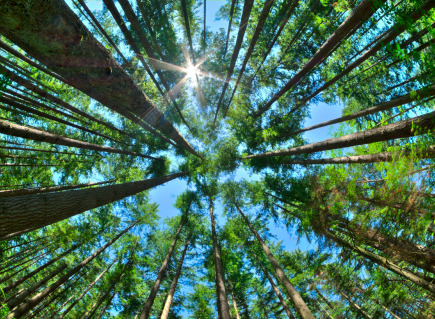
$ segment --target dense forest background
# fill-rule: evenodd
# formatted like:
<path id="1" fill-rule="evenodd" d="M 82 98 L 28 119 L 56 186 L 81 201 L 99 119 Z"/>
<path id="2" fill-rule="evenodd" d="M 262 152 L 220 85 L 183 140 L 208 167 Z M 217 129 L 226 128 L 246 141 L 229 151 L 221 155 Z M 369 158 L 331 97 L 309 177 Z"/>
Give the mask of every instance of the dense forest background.
<path id="1" fill-rule="evenodd" d="M 59 318 L 101 319 L 194 318 L 198 319 L 311 318 L 435 318 L 435 313 L 434 100 L 435 0 L 226 0 L 218 5 L 212 0 L 6 0 L 0 2 L 0 248 L 0 318 Z M 177 215 L 161 209 L 173 201 Z M 325 117 L 309 126 L 308 118 L 318 118 Z M 310 137 L 314 132 L 322 132 L 314 142 Z M 169 185 L 183 185 L 181 189 L 170 189 Z"/>

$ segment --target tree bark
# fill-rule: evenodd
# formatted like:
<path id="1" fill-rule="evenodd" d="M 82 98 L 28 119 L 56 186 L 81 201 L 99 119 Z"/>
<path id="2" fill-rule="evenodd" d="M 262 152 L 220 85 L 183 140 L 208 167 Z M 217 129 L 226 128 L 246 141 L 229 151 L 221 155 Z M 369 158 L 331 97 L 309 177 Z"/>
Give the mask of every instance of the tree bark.
<path id="1" fill-rule="evenodd" d="M 186 255 L 189 244 L 189 237 L 186 241 L 184 249 L 177 268 L 175 276 L 170 287 L 170 289 L 164 305 L 164 307 L 160 319 L 167 319 L 168 317 L 170 308 L 172 301 L 181 272 L 185 256 Z"/>
<path id="2" fill-rule="evenodd" d="M 0 225 L 0 238 L 16 232 L 23 231 L 29 228 L 43 227 L 59 221 L 107 204 L 113 202 L 165 183 L 178 177 L 186 176 L 188 172 L 175 173 L 176 174 L 139 181 L 88 189 L 76 190 L 55 193 L 28 195 L 2 199 L 0 197 L 0 206 L 1 210 L 0 217 L 2 221 Z"/>
<path id="3" fill-rule="evenodd" d="M 370 0 L 363 0 L 357 7 L 335 31 L 324 43 L 303 67 L 294 75 L 292 79 L 287 82 L 284 87 L 279 90 L 255 115 L 255 117 L 259 117 L 272 106 L 272 104 L 287 92 L 322 61 L 323 57 L 336 47 L 337 44 L 362 21 L 367 21 L 376 11 L 372 9 L 375 8 L 374 3 Z M 386 0 L 379 0 L 380 4 L 386 2 Z"/>
<path id="4" fill-rule="evenodd" d="M 213 258 L 215 266 L 215 278 L 216 290 L 217 306 L 220 315 L 218 319 L 229 319 L 231 318 L 226 289 L 225 286 L 223 268 L 222 270 L 221 258 L 220 256 L 215 223 L 213 202 L 209 194 L 209 205 L 211 224 L 212 235 L 213 251 Z"/>
<path id="5" fill-rule="evenodd" d="M 295 318 L 289 307 L 286 302 L 278 288 L 275 284 L 272 278 L 267 271 L 258 258 L 255 253 L 252 252 L 253 255 L 255 259 L 261 268 L 263 272 L 267 278 L 272 288 L 279 300 L 281 304 L 289 319 L 295 319 Z"/>
<path id="6" fill-rule="evenodd" d="M 117 257 L 111 264 L 92 281 L 77 299 L 60 315 L 58 319 L 63 319 L 76 304 L 86 295 L 89 291 L 103 276 L 114 264 L 117 260 Z"/>
<path id="7" fill-rule="evenodd" d="M 13 0 L 0 7 L 0 14 L 5 18 L 0 27 L 0 33 L 23 49 L 30 55 L 40 61 L 62 77 L 67 84 L 83 92 L 99 102 L 122 115 L 131 112 L 156 129 L 167 135 L 173 140 L 190 152 L 196 154 L 193 149 L 173 125 L 142 91 L 139 87 L 114 59 L 108 51 L 92 35 L 65 2 L 58 0 L 35 0 L 31 5 L 39 11 L 30 11 L 26 9 L 28 5 L 28 0 Z M 16 28 L 16 21 L 27 21 L 21 25 L 19 31 Z"/>
<path id="8" fill-rule="evenodd" d="M 148 319 L 150 316 L 153 304 L 158 291 L 160 287 L 161 282 L 166 272 L 167 267 L 170 260 L 176 244 L 184 222 L 183 218 L 180 223 L 179 227 L 174 237 L 174 239 L 162 264 L 155 282 L 152 288 L 149 296 L 141 312 L 139 319 Z"/>
<path id="9" fill-rule="evenodd" d="M 394 40 L 402 33 L 407 29 L 403 22 L 399 22 L 390 28 L 391 31 L 385 34 L 373 47 L 369 49 L 365 52 L 357 59 L 349 65 L 342 71 L 330 80 L 325 82 L 324 84 L 301 103 L 295 107 L 289 112 L 291 113 L 295 111 L 304 105 L 310 100 L 321 92 L 325 90 L 360 65 L 369 58 L 375 54 L 383 47 L 387 44 Z M 407 23 L 412 20 L 414 22 L 418 20 L 423 16 L 425 12 L 429 12 L 433 8 L 435 7 L 435 3 L 431 0 L 426 0 L 423 4 L 410 15 Z"/>
<path id="10" fill-rule="evenodd" d="M 394 99 L 360 111 L 356 112 L 355 113 L 331 120 L 326 121 L 309 127 L 304 128 L 294 132 L 280 136 L 279 138 L 289 137 L 304 132 L 342 122 L 347 121 L 365 116 L 390 109 L 398 106 L 410 103 L 417 100 L 416 98 L 412 98 L 410 94 L 406 94 Z M 417 93 L 421 99 L 435 95 L 435 85 L 426 90 L 422 89 L 417 91 Z"/>
<path id="11" fill-rule="evenodd" d="M 134 152 L 111 147 L 104 146 L 73 139 L 56 134 L 37 129 L 19 125 L 6 121 L 0 119 L 0 133 L 8 135 L 36 141 L 49 143 L 54 144 L 85 149 L 104 152 L 128 155 L 134 156 L 138 156 L 144 158 L 162 160 L 147 155 Z"/>
<path id="12" fill-rule="evenodd" d="M 243 213 L 236 203 L 235 205 L 238 211 L 242 217 L 245 221 L 251 231 L 254 235 L 267 256 L 271 263 L 276 273 L 278 278 L 281 282 L 285 288 L 289 296 L 293 302 L 298 312 L 303 319 L 315 319 L 311 312 L 295 288 L 285 274 L 278 262 L 264 242 L 261 237 L 253 227 L 246 216 Z"/>
<path id="13" fill-rule="evenodd" d="M 0 146 L 0 149 L 2 149 L 17 150 L 28 151 L 43 152 L 57 154 L 63 154 L 76 155 L 80 155 L 89 156 L 91 155 L 77 153 L 69 152 L 55 151 L 42 149 L 28 148 L 21 147 L 5 146 Z"/>
<path id="14" fill-rule="evenodd" d="M 240 69 L 239 74 L 229 101 L 225 110 L 224 118 L 227 113 L 231 103 L 244 72 L 249 59 L 253 51 L 257 41 L 262 31 L 265 22 L 268 16 L 274 0 L 266 0 L 263 7 L 262 11 L 256 23 L 257 24 L 249 46 L 245 56 L 244 60 Z"/>
<path id="15" fill-rule="evenodd" d="M 382 141 L 386 141 L 395 139 L 411 137 L 424 134 L 429 131 L 433 131 L 435 127 L 435 111 L 424 115 L 389 124 L 384 126 L 346 135 L 340 137 L 332 138 L 319 142 L 284 150 L 251 155 L 244 157 L 244 159 L 273 157 L 278 156 L 285 156 L 311 153 L 329 150 L 349 147 L 368 144 Z"/>
<path id="16" fill-rule="evenodd" d="M 46 193 L 60 191 L 72 189 L 83 188 L 93 186 L 106 184 L 114 182 L 116 180 L 109 180 L 111 181 L 107 181 L 92 183 L 80 184 L 76 185 L 60 186 L 50 187 L 31 189 L 18 189 L 4 190 L 0 191 L 0 198 L 12 197 L 19 196 Z"/>
<path id="17" fill-rule="evenodd" d="M 213 125 L 215 125 L 219 110 L 227 89 L 233 73 L 234 69 L 239 53 L 243 40 L 245 32 L 246 31 L 254 1 L 255 0 L 245 0 L 244 3 L 243 10 L 237 37 L 232 56 L 231 60 L 221 94 L 217 106 L 217 108 L 214 120 Z"/>
<path id="18" fill-rule="evenodd" d="M 110 246 L 125 233 L 128 231 L 138 223 L 138 221 L 136 221 L 126 228 L 107 243 L 65 274 L 61 277 L 55 282 L 41 292 L 37 294 L 18 307 L 4 319 L 20 318 L 31 310 L 40 303 L 55 290 L 61 285 L 66 282 L 74 275 L 78 272 L 89 263 L 96 257 L 100 255 L 104 250 Z"/>

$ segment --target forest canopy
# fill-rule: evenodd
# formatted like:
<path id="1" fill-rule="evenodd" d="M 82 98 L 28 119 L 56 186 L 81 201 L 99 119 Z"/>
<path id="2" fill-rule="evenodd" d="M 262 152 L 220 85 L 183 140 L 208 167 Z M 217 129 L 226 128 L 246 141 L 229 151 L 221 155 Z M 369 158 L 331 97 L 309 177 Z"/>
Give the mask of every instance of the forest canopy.
<path id="1" fill-rule="evenodd" d="M 435 317 L 435 143 L 435 0 L 9 0 L 0 2 L 0 265 L 0 318 L 89 319 L 210 318 L 229 319 L 399 318 L 422 319 Z M 169 191 L 157 202 L 151 192 L 181 180 L 183 185 L 173 202 L 175 214 L 169 215 L 160 207 L 171 201 Z"/>

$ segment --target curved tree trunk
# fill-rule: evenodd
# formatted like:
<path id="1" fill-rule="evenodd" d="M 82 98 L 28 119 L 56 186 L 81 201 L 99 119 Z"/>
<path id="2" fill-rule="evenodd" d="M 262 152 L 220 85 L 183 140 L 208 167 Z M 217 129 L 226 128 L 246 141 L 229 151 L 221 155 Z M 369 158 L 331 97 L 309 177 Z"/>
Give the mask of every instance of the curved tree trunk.
<path id="1" fill-rule="evenodd" d="M 242 217 L 245 221 L 251 231 L 254 235 L 267 256 L 271 263 L 275 271 L 278 278 L 281 282 L 285 288 L 289 296 L 293 302 L 298 312 L 303 319 L 315 319 L 311 312 L 295 288 L 285 274 L 278 262 L 264 242 L 261 237 L 253 227 L 246 216 L 243 213 L 236 203 L 235 205 L 238 211 Z"/>
<path id="2" fill-rule="evenodd" d="M 263 272 L 267 278 L 272 288 L 279 300 L 287 315 L 289 319 L 295 319 L 295 318 L 289 307 L 286 302 L 278 288 L 275 284 L 272 278 L 267 271 L 256 255 L 256 254 L 252 252 L 253 255 L 255 259 L 261 268 Z"/>
<path id="3" fill-rule="evenodd" d="M 96 257 L 100 255 L 104 250 L 110 246 L 125 233 L 128 231 L 138 223 L 138 221 L 136 221 L 126 228 L 107 243 L 84 260 L 61 277 L 55 282 L 41 292 L 37 294 L 18 307 L 4 319 L 20 318 L 26 314 L 40 303 L 61 285 L 68 281 L 71 277 L 77 273 L 84 267 L 89 263 Z"/>
<path id="4" fill-rule="evenodd" d="M 420 116 L 389 124 L 381 127 L 370 129 L 360 132 L 350 134 L 335 138 L 331 138 L 327 140 L 298 147 L 286 150 L 269 152 L 251 155 L 244 157 L 244 159 L 273 157 L 278 156 L 285 156 L 311 153 L 329 150 L 349 147 L 368 144 L 372 143 L 416 136 L 419 135 L 424 134 L 429 131 L 433 131 L 435 127 L 435 111 L 427 114 Z"/>
<path id="5" fill-rule="evenodd" d="M 18 125 L 4 120 L 0 120 L 0 133 L 8 135 L 22 138 L 27 139 L 54 144 L 85 149 L 104 152 L 120 154 L 143 157 L 144 158 L 162 160 L 150 156 L 138 153 L 115 148 L 81 141 L 62 136 L 57 134 L 48 132 L 34 128 Z"/>
<path id="6" fill-rule="evenodd" d="M 0 32 L 9 39 L 23 49 L 30 55 L 40 61 L 62 77 L 66 83 L 83 92 L 92 98 L 122 115 L 131 112 L 156 129 L 167 135 L 181 146 L 193 154 L 198 155 L 173 125 L 143 92 L 140 88 L 115 60 L 108 51 L 97 41 L 76 16 L 66 3 L 60 0 L 40 0 L 33 2 L 33 6 L 39 8 L 38 12 L 25 10 L 28 4 L 27 0 L 13 0 L 0 7 L 0 15 L 6 18 L 0 26 Z M 16 32 L 14 21 L 27 21 L 20 27 L 20 32 Z M 33 38 L 39 41 L 28 41 Z M 67 39 L 63 34 L 68 34 Z"/>
<path id="7" fill-rule="evenodd" d="M 257 21 L 256 20 L 257 25 L 256 27 L 249 46 L 245 56 L 244 60 L 240 69 L 239 74 L 229 101 L 225 110 L 224 118 L 227 113 L 231 103 L 244 72 L 249 59 L 251 55 L 254 50 L 255 45 L 262 31 L 265 22 L 268 16 L 274 0 L 267 0 L 264 4 L 262 11 Z"/>
<path id="8" fill-rule="evenodd" d="M 238 34 L 234 48 L 231 60 L 221 94 L 218 103 L 213 125 L 215 124 L 219 111 L 222 102 L 224 97 L 233 73 L 234 69 L 239 53 L 247 27 L 254 2 L 254 0 L 245 0 L 244 3 L 242 15 L 239 28 Z"/>
<path id="9" fill-rule="evenodd" d="M 272 104 L 287 92 L 296 84 L 315 67 L 322 61 L 323 57 L 336 47 L 337 44 L 345 37 L 362 21 L 368 20 L 376 11 L 373 10 L 375 4 L 370 0 L 363 0 L 357 7 L 335 31 L 324 43 L 305 65 L 268 101 L 255 115 L 255 117 L 259 117 L 272 106 Z M 385 0 L 379 0 L 379 5 L 387 1 Z"/>
<path id="10" fill-rule="evenodd" d="M 107 181 L 92 183 L 80 184 L 76 185 L 60 186 L 50 187 L 31 189 L 16 189 L 4 190 L 0 191 L 0 198 L 12 197 L 19 196 L 46 193 L 60 191 L 72 189 L 83 188 L 93 186 L 106 184 L 111 183 L 116 181 L 114 180 L 109 180 L 111 181 Z"/>
<path id="11" fill-rule="evenodd" d="M 69 312 L 89 291 L 102 277 L 114 264 L 117 260 L 117 257 L 111 264 L 92 281 L 77 299 L 60 315 L 58 319 L 63 319 Z"/>
<path id="12" fill-rule="evenodd" d="M 177 268 L 175 276 L 170 287 L 170 289 L 164 305 L 164 307 L 160 319 L 167 319 L 168 317 L 170 308 L 172 301 L 181 272 L 185 256 L 186 255 L 189 244 L 189 239 L 190 238 L 186 239 L 185 247 L 184 249 Z"/>
<path id="13" fill-rule="evenodd" d="M 220 256 L 215 223 L 213 202 L 210 196 L 209 199 L 209 205 L 211 224 L 212 235 L 213 249 L 213 258 L 215 266 L 215 274 L 216 290 L 217 306 L 219 314 L 219 319 L 229 319 L 231 318 L 226 289 L 225 286 L 223 268 L 222 270 L 221 258 Z"/>
<path id="14" fill-rule="evenodd" d="M 0 199 L 0 206 L 1 210 L 0 217 L 2 221 L 0 225 L 0 238 L 16 232 L 23 231 L 30 227 L 35 228 L 43 227 L 59 221 L 124 198 L 165 183 L 178 177 L 187 175 L 187 171 L 166 176 L 145 180 L 114 185 L 104 186 L 88 189 L 76 190 L 54 193 L 29 195 Z"/>
<path id="15" fill-rule="evenodd" d="M 160 287 L 161 282 L 166 272 L 166 269 L 171 258 L 173 251 L 178 240 L 179 235 L 182 229 L 183 223 L 184 225 L 184 220 L 182 219 L 179 227 L 174 237 L 174 239 L 162 264 L 155 282 L 152 288 L 149 296 L 141 312 L 140 319 L 148 319 L 150 316 L 153 304 L 158 291 Z"/>

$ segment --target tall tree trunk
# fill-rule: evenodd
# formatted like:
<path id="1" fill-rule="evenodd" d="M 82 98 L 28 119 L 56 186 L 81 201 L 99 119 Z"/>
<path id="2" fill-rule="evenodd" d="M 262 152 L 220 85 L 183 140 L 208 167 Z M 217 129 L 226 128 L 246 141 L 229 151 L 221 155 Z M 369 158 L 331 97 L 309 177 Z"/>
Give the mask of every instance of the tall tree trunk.
<path id="1" fill-rule="evenodd" d="M 295 288 L 285 274 L 278 262 L 264 242 L 261 237 L 251 224 L 248 219 L 243 213 L 236 203 L 235 205 L 238 211 L 242 217 L 245 221 L 251 231 L 254 235 L 267 256 L 271 263 L 275 271 L 277 276 L 285 288 L 289 296 L 293 302 L 298 312 L 303 319 L 314 319 L 314 317 L 301 297 Z"/>
<path id="2" fill-rule="evenodd" d="M 369 319 L 373 319 L 370 315 L 365 312 L 359 305 L 352 301 L 350 297 L 345 294 L 341 291 L 340 292 L 340 293 L 343 297 L 347 299 L 350 305 L 351 305 L 356 309 L 362 314 L 364 318 Z"/>
<path id="3" fill-rule="evenodd" d="M 245 56 L 244 60 L 240 69 L 239 74 L 237 79 L 232 93 L 224 113 L 224 118 L 227 113 L 231 103 L 244 72 L 249 59 L 253 51 L 257 41 L 262 31 L 265 22 L 268 16 L 274 0 L 266 0 L 263 7 L 262 11 L 257 21 L 256 22 L 257 24 L 249 46 Z"/>
<path id="4" fill-rule="evenodd" d="M 239 53 L 247 27 L 254 2 L 254 0 L 245 0 L 244 3 L 243 10 L 237 37 L 232 56 L 225 81 L 218 103 L 213 125 L 215 125 L 216 120 L 219 112 L 220 107 L 224 97 L 233 73 L 234 69 Z"/>
<path id="5" fill-rule="evenodd" d="M 107 297 L 121 279 L 123 276 L 127 265 L 125 265 L 117 278 L 113 280 L 111 284 L 105 293 L 102 295 L 100 297 L 93 307 L 87 311 L 85 313 L 80 319 L 91 318 L 93 318 L 97 310 Z M 114 295 L 117 294 L 115 290 Z"/>
<path id="6" fill-rule="evenodd" d="M 329 308 L 329 309 L 333 310 L 334 308 L 333 306 L 329 301 L 321 292 L 314 284 L 313 287 L 315 291 L 320 297 L 327 305 Z"/>
<path id="7" fill-rule="evenodd" d="M 228 48 L 229 38 L 231 30 L 232 21 L 235 7 L 236 3 L 236 0 L 232 0 L 231 5 L 230 12 L 229 23 L 228 28 L 227 35 L 225 43 L 224 56 L 226 56 L 227 50 Z"/>
<path id="8" fill-rule="evenodd" d="M 275 284 L 272 278 L 269 274 L 265 267 L 263 265 L 258 258 L 255 253 L 251 252 L 267 278 L 273 290 L 278 298 L 286 313 L 289 319 L 295 319 L 295 318 L 289 307 L 286 302 L 278 288 Z"/>
<path id="9" fill-rule="evenodd" d="M 139 181 L 79 190 L 74 190 L 56 193 L 28 195 L 9 198 L 4 199 L 0 199 L 0 205 L 1 209 L 0 218 L 2 222 L 0 225 L 0 238 L 16 232 L 23 231 L 29 228 L 43 227 L 59 221 L 98 207 L 120 200 L 124 198 L 165 183 L 178 177 L 185 176 L 188 172 L 175 173 L 176 174 Z"/>
<path id="10" fill-rule="evenodd" d="M 325 309 L 321 303 L 316 299 L 316 301 L 321 308 L 327 315 L 329 319 L 334 319 L 329 313 L 327 310 L 328 309 Z"/>
<path id="11" fill-rule="evenodd" d="M 102 137 L 119 143 L 124 143 L 105 134 L 100 133 L 96 131 L 88 129 L 86 127 L 79 125 L 73 123 L 51 115 L 41 111 L 36 110 L 23 104 L 17 102 L 11 99 L 5 95 L 0 96 L 0 102 L 7 104 L 15 108 L 37 116 L 41 117 L 75 128 L 88 133 Z"/>
<path id="12" fill-rule="evenodd" d="M 290 111 L 290 113 L 295 111 L 305 104 L 310 100 L 321 92 L 325 90 L 342 78 L 375 54 L 380 50 L 387 44 L 394 40 L 402 33 L 406 30 L 405 24 L 401 21 L 390 28 L 391 31 L 386 34 L 372 47 L 365 52 L 357 59 L 349 65 L 342 71 L 333 78 L 325 83 L 318 89 L 308 97 Z M 414 22 L 420 19 L 425 13 L 430 11 L 431 9 L 435 7 L 435 3 L 431 0 L 426 0 L 423 4 L 416 9 L 413 13 L 411 13 L 406 23 L 411 23 L 410 21 Z"/>
<path id="13" fill-rule="evenodd" d="M 82 111 L 58 98 L 51 94 L 36 86 L 29 81 L 8 70 L 4 68 L 2 71 L 5 75 L 13 81 L 31 91 L 37 94 L 43 98 L 53 103 L 61 106 L 92 121 L 105 126 L 110 129 L 122 133 L 120 132 L 124 132 L 111 124 L 98 119 Z"/>
<path id="14" fill-rule="evenodd" d="M 29 244 L 36 241 L 40 241 L 45 240 L 53 236 L 45 236 L 43 237 L 42 237 L 32 240 L 22 243 L 12 246 L 10 246 L 4 249 L 0 250 L 0 253 L 4 253 L 2 252 L 9 250 Z"/>
<path id="15" fill-rule="evenodd" d="M 73 189 L 82 188 L 93 186 L 106 184 L 111 183 L 116 181 L 114 180 L 108 180 L 110 181 L 97 182 L 93 183 L 89 183 L 74 185 L 62 186 L 48 187 L 32 189 L 13 189 L 0 191 L 0 198 L 12 197 L 19 196 L 37 194 L 53 192 Z"/>
<path id="16" fill-rule="evenodd" d="M 385 258 L 376 254 L 366 250 L 363 248 L 353 244 L 339 237 L 329 230 L 324 229 L 320 232 L 341 246 L 350 249 L 356 253 L 378 265 L 395 273 L 400 276 L 425 289 L 435 294 L 435 284 L 431 283 L 426 280 L 421 276 L 408 270 L 404 269 Z"/>
<path id="17" fill-rule="evenodd" d="M 245 319 L 250 319 L 249 308 L 245 298 L 242 295 L 241 302 L 242 306 L 243 306 L 245 317 Z"/>
<path id="18" fill-rule="evenodd" d="M 13 309 L 19 305 L 29 296 L 33 293 L 39 288 L 46 284 L 53 278 L 67 268 L 67 264 L 63 264 L 63 265 L 50 272 L 49 274 L 39 281 L 34 284 L 19 295 L 11 300 L 6 303 L 8 304 L 6 304 L 9 309 Z"/>
<path id="19" fill-rule="evenodd" d="M 272 106 L 272 104 L 287 92 L 315 67 L 319 64 L 325 55 L 335 48 L 338 43 L 344 38 L 362 21 L 366 21 L 376 12 L 374 4 L 371 0 L 363 0 L 357 7 L 335 31 L 324 43 L 310 59 L 284 86 L 255 114 L 255 117 L 259 117 Z M 383 4 L 387 0 L 380 0 L 378 4 Z"/>
<path id="20" fill-rule="evenodd" d="M 330 164 L 341 164 L 364 163 L 391 162 L 394 158 L 394 152 L 382 152 L 384 153 L 379 153 L 364 155 L 345 156 L 336 158 L 317 159 L 297 160 L 283 161 L 282 164 L 296 165 L 297 164 L 302 165 L 306 165 L 313 164 L 311 165 Z M 431 146 L 425 149 L 415 151 L 419 158 L 431 158 L 435 157 L 435 147 Z M 397 157 L 409 155 L 412 151 L 396 151 Z"/>
<path id="21" fill-rule="evenodd" d="M 63 82 L 63 79 L 58 75 L 47 69 L 39 64 L 36 63 L 22 54 L 18 51 L 11 47 L 7 44 L 0 40 L 0 48 L 1 48 L 13 55 L 19 58 L 28 64 L 51 76 L 62 82 Z"/>
<path id="22" fill-rule="evenodd" d="M 148 56 L 151 60 L 151 64 L 158 66 L 158 61 L 159 61 L 155 55 L 150 43 L 148 41 L 145 33 L 138 20 L 136 15 L 133 10 L 128 0 L 118 0 L 126 15 L 133 29 L 138 36 L 139 40 L 146 52 Z M 175 107 L 181 119 L 186 126 L 191 130 L 181 111 L 172 94 L 172 91 L 160 69 L 155 67 L 156 72 L 160 79 Z M 106 6 L 110 2 L 109 6 L 114 6 L 113 0 L 104 0 Z M 167 101 L 166 95 L 162 92 L 165 100 L 169 107 L 170 103 L 168 99 Z M 166 58 L 162 52 L 162 59 L 167 62 L 169 62 Z M 113 9 L 110 11 L 114 11 Z"/>
<path id="23" fill-rule="evenodd" d="M 410 103 L 416 101 L 416 98 L 412 98 L 410 94 L 406 94 L 397 98 L 357 112 L 331 120 L 326 121 L 309 127 L 304 128 L 294 132 L 280 136 L 280 138 L 288 137 L 304 132 L 323 127 L 331 125 L 373 114 L 378 112 L 383 111 L 402 105 Z M 435 85 L 426 90 L 418 90 L 417 93 L 421 99 L 435 95 Z"/>
<path id="24" fill-rule="evenodd" d="M 38 129 L 19 125 L 6 121 L 0 119 L 0 133 L 8 135 L 41 142 L 79 148 L 97 151 L 119 154 L 134 156 L 138 156 L 144 158 L 158 160 L 162 160 L 147 155 L 134 152 L 111 147 L 104 146 L 73 139 Z"/>
<path id="25" fill-rule="evenodd" d="M 63 319 L 78 302 L 86 295 L 89 291 L 103 276 L 114 264 L 117 260 L 117 257 L 111 264 L 92 281 L 77 299 L 60 315 L 58 319 Z"/>
<path id="26" fill-rule="evenodd" d="M 1 146 L 0 144 L 0 149 L 17 150 L 29 151 L 40 152 L 50 153 L 57 154 L 64 154 L 75 155 L 79 156 L 80 155 L 88 156 L 92 156 L 94 155 L 90 155 L 77 153 L 70 152 L 56 151 L 42 149 L 28 148 L 23 147 L 5 146 Z M 22 185 L 18 185 L 16 186 L 20 186 Z"/>
<path id="27" fill-rule="evenodd" d="M 299 0 L 291 0 L 293 1 L 289 1 L 288 10 L 286 14 L 284 19 L 283 19 L 275 36 L 266 51 L 263 55 L 262 61 L 261 61 L 249 82 L 253 83 L 252 82 L 255 78 L 258 72 L 263 65 L 271 51 L 277 40 L 291 16 L 299 3 Z"/>
<path id="28" fill-rule="evenodd" d="M 170 287 L 170 289 L 164 305 L 164 307 L 160 319 L 167 319 L 168 317 L 170 308 L 176 288 L 181 272 L 181 271 L 185 257 L 189 244 L 189 238 L 186 239 L 186 240 L 184 249 L 177 268 L 175 276 Z"/>
<path id="29" fill-rule="evenodd" d="M 18 307 L 4 319 L 20 318 L 31 310 L 40 303 L 55 290 L 61 285 L 68 281 L 71 277 L 77 273 L 84 267 L 111 245 L 123 235 L 138 223 L 138 221 L 136 221 L 122 231 L 111 240 L 84 260 L 61 277 L 55 282 L 41 292 L 37 294 Z"/>
<path id="30" fill-rule="evenodd" d="M 427 114 L 420 116 L 389 124 L 384 126 L 342 136 L 341 137 L 331 138 L 327 140 L 293 148 L 285 150 L 269 152 L 251 155 L 244 157 L 244 159 L 273 157 L 278 156 L 285 156 L 311 153 L 329 150 L 349 147 L 374 143 L 378 142 L 410 137 L 423 134 L 429 131 L 433 131 L 435 127 L 435 120 L 434 122 L 435 111 Z"/>
<path id="31" fill-rule="evenodd" d="M 1 279 L 0 282 L 1 283 L 3 283 L 7 281 L 21 272 L 27 269 L 33 265 L 38 262 L 43 258 L 51 252 L 48 251 L 37 257 L 31 263 L 20 269 L 16 271 L 8 276 Z M 0 299 L 1 301 L 1 297 L 0 295 Z"/>
<path id="32" fill-rule="evenodd" d="M 128 61 L 118 48 L 111 38 L 104 29 L 99 22 L 95 17 L 86 4 L 83 0 L 78 0 L 78 1 L 83 8 L 90 17 L 94 23 L 106 39 L 112 46 L 126 64 L 130 63 Z"/>
<path id="33" fill-rule="evenodd" d="M 74 287 L 74 286 L 81 278 L 87 274 L 85 271 L 84 273 L 80 275 L 72 282 L 60 292 L 58 294 L 54 295 L 54 293 L 50 294 L 54 296 L 51 296 L 46 302 L 41 305 L 40 305 L 38 309 L 32 312 L 32 314 L 26 319 L 30 319 L 34 318 L 42 311 L 50 305 L 66 292 L 69 288 Z M 49 311 L 42 316 L 40 317 L 44 318 L 48 317 Z M 61 286 L 60 285 L 57 289 L 61 288 Z"/>
<path id="34" fill-rule="evenodd" d="M 153 304 L 158 291 L 160 287 L 161 282 L 166 272 L 167 267 L 170 260 L 181 231 L 184 223 L 183 216 L 179 226 L 179 227 L 174 237 L 174 239 L 162 264 L 155 282 L 152 288 L 149 296 L 141 312 L 140 319 L 148 319 L 150 316 Z"/>
<path id="35" fill-rule="evenodd" d="M 398 238 L 387 236 L 378 230 L 364 227 L 360 225 L 352 225 L 346 220 L 344 218 L 340 225 L 345 231 L 339 231 L 349 236 L 357 236 L 362 239 L 364 243 L 376 249 L 381 251 L 395 260 L 404 261 L 419 268 L 432 273 L 435 274 L 435 250 L 433 249 Z"/>
<path id="36" fill-rule="evenodd" d="M 82 245 L 78 244 L 74 245 L 69 249 L 60 254 L 56 257 L 52 259 L 48 262 L 40 266 L 34 270 L 30 272 L 24 276 L 13 282 L 7 286 L 2 288 L 3 292 L 6 293 L 17 287 L 28 279 L 39 273 L 41 271 L 52 265 L 54 263 L 68 254 L 73 251 Z"/>
<path id="37" fill-rule="evenodd" d="M 221 260 L 217 238 L 214 214 L 214 208 L 212 200 L 209 194 L 209 205 L 211 225 L 212 234 L 213 250 L 213 258 L 215 266 L 215 281 L 216 287 L 217 307 L 220 314 L 219 319 L 231 319 L 230 313 L 224 279 L 224 275 L 222 267 Z"/>
<path id="38" fill-rule="evenodd" d="M 112 296 L 111 296 L 105 306 L 101 311 L 100 314 L 95 318 L 97 319 L 101 319 L 104 314 L 106 311 L 108 307 L 109 307 L 117 293 L 118 292 L 114 292 Z"/>
<path id="39" fill-rule="evenodd" d="M 88 95 L 92 98 L 122 115 L 131 112 L 156 129 L 167 135 L 181 146 L 193 154 L 198 155 L 173 125 L 143 92 L 140 88 L 115 60 L 111 55 L 94 37 L 76 16 L 66 3 L 60 0 L 39 0 L 32 5 L 38 8 L 38 12 L 25 10 L 28 4 L 27 0 L 13 0 L 0 7 L 0 14 L 6 19 L 0 26 L 0 33 L 22 48 L 30 55 L 40 61 L 62 77 L 66 83 Z M 27 21 L 20 27 L 20 32 L 16 32 L 16 26 L 14 21 Z M 28 41 L 36 38 L 41 41 Z M 68 34 L 67 39 L 63 34 Z"/>
<path id="40" fill-rule="evenodd" d="M 228 280 L 230 291 L 230 292 L 232 299 L 233 307 L 235 311 L 236 317 L 236 319 L 241 319 L 239 314 L 239 310 L 238 308 L 236 299 L 233 291 L 233 287 L 231 281 Z"/>

